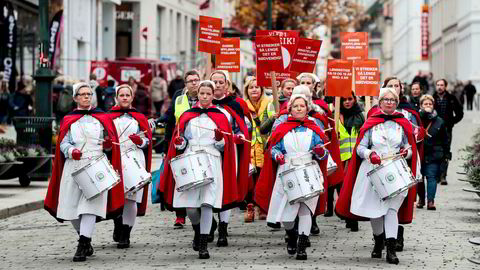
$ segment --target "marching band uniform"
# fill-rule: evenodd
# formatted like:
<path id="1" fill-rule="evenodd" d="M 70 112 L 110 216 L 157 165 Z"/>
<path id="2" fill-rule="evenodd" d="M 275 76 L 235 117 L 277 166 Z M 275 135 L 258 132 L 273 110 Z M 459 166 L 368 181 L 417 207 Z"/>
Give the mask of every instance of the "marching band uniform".
<path id="1" fill-rule="evenodd" d="M 61 222 L 69 219 L 80 237 L 76 252 L 73 261 L 85 261 L 86 256 L 91 256 L 93 252 L 91 241 L 96 220 L 99 219 L 113 218 L 122 212 L 124 203 L 123 184 L 121 175 L 121 165 L 120 148 L 112 143 L 118 143 L 116 130 L 110 118 L 100 110 L 96 109 L 75 110 L 64 117 L 60 126 L 60 131 L 56 148 L 51 180 L 50 180 L 44 205 L 45 209 L 54 217 Z M 108 156 L 113 168 L 120 174 L 120 182 L 108 191 L 103 192 L 95 198 L 87 200 L 79 187 L 72 177 L 72 173 L 92 162 L 94 158 L 103 155 L 104 151 L 108 151 Z M 74 86 L 74 97 L 79 89 L 85 87 L 91 88 L 86 83 L 79 83 Z"/>

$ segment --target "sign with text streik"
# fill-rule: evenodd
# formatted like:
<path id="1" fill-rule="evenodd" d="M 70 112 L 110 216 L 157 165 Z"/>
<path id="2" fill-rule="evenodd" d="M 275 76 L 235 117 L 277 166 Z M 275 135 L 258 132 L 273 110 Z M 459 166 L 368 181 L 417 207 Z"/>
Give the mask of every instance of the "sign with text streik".
<path id="1" fill-rule="evenodd" d="M 297 47 L 296 51 L 292 59 L 292 63 L 289 71 L 301 72 L 299 73 L 304 72 L 313 73 L 315 68 L 316 61 L 319 53 L 322 42 L 321 40 L 316 40 L 304 38 L 300 38 Z"/>
<path id="2" fill-rule="evenodd" d="M 203 52 L 214 54 L 218 53 L 220 49 L 221 45 L 222 31 L 222 19 L 204 16 L 200 16 L 199 21 L 198 49 L 198 51 Z"/>
<path id="3" fill-rule="evenodd" d="M 230 72 L 240 72 L 240 38 L 222 38 L 221 48 L 219 53 L 216 55 L 215 59 L 216 69 L 222 70 L 226 70 Z"/>
<path id="4" fill-rule="evenodd" d="M 329 59 L 327 65 L 327 75 L 326 96 L 347 97 L 351 96 L 352 86 L 352 73 L 353 61 L 349 60 L 343 60 Z"/>
<path id="5" fill-rule="evenodd" d="M 256 30 L 256 36 L 278 36 L 280 39 L 283 61 L 283 70 L 276 73 L 276 80 L 280 82 L 288 78 L 296 78 L 296 73 L 290 72 L 290 68 L 292 63 L 292 59 L 297 47 L 297 45 L 299 38 L 299 31 L 295 30 Z"/>
<path id="6" fill-rule="evenodd" d="M 354 68 L 355 76 L 355 94 L 358 96 L 378 96 L 380 88 L 380 77 L 379 64 L 377 59 L 369 59 L 365 60 L 355 60 L 353 64 Z"/>
<path id="7" fill-rule="evenodd" d="M 341 32 L 341 59 L 350 60 L 359 60 L 368 59 L 368 33 L 364 32 Z"/>
<path id="8" fill-rule="evenodd" d="M 256 72 L 257 81 L 257 85 L 265 87 L 271 87 L 271 80 L 270 73 L 271 71 L 278 72 L 282 72 L 284 69 L 283 65 L 282 52 L 279 36 L 256 36 L 256 60 L 257 68 Z"/>

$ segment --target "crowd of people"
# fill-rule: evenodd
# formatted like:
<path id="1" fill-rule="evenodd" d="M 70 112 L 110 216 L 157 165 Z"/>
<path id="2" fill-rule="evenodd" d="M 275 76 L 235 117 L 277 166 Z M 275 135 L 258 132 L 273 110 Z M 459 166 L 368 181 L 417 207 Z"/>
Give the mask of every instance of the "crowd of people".
<path id="1" fill-rule="evenodd" d="M 96 221 L 114 219 L 113 238 L 119 248 L 129 248 L 131 233 L 137 217 L 145 214 L 149 185 L 141 176 L 157 168 L 152 168 L 152 132 L 158 124 L 165 124 L 165 165 L 157 185 L 150 187 L 159 191 L 163 207 L 176 213 L 175 226 L 182 227 L 188 216 L 194 233 L 192 248 L 202 260 L 210 258 L 208 243 L 213 242 L 218 228 L 217 247 L 228 247 L 228 227 L 232 209 L 238 207 L 243 210 L 245 224 L 264 219 L 269 227 L 277 229 L 284 228 L 287 254 L 296 255 L 297 260 L 307 260 L 307 248 L 313 245 L 309 236 L 320 233 L 317 216 L 332 217 L 334 213 L 344 221 L 347 228 L 354 232 L 359 231 L 359 221 L 370 221 L 374 242 L 371 258 L 382 258 L 386 246 L 386 262 L 399 264 L 397 253 L 403 251 L 406 227 L 400 224 L 411 224 L 417 195 L 416 207 L 434 211 L 437 183 L 447 184 L 446 172 L 451 158 L 452 127 L 463 118 L 463 108 L 457 98 L 446 91 L 448 84 L 444 79 L 435 80 L 433 95 L 429 94 L 425 82 L 414 80 L 408 93 L 399 79 L 390 76 L 384 81 L 378 97 L 373 97 L 373 107 L 368 109 L 354 93 L 341 99 L 338 124 L 334 119 L 333 100 L 325 97 L 325 83 L 312 73 L 302 73 L 295 79 L 281 81 L 278 101 L 269 96 L 271 90 L 258 85 L 255 76 L 245 78 L 243 93 L 232 82 L 227 71 L 217 70 L 205 77 L 195 70 L 191 70 L 179 75 L 168 85 L 164 79 L 156 78 L 152 82 L 152 103 L 156 110 L 165 111 L 160 117 L 147 120 L 143 104 L 145 95 L 140 93 L 144 87 L 132 80 L 127 84 L 100 89 L 92 75 L 91 81 L 73 84 L 69 93 L 75 105 L 65 112 L 61 123 L 52 176 L 45 201 L 45 209 L 59 221 L 70 221 L 80 237 L 73 261 L 84 261 L 95 252 L 91 243 Z M 105 106 L 107 93 L 114 93 L 113 106 Z M 112 171 L 108 176 L 94 169 L 97 165 Z M 96 180 L 109 185 L 91 186 Z M 396 189 L 390 190 L 379 189 L 383 184 Z"/>

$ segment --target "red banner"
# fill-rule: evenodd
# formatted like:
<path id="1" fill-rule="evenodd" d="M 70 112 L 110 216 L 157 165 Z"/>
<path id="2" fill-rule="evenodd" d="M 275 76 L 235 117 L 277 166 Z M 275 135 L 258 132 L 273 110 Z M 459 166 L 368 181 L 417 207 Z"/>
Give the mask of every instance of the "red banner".
<path id="1" fill-rule="evenodd" d="M 270 71 L 281 72 L 284 70 L 283 64 L 281 44 L 278 36 L 256 36 L 256 56 L 257 72 L 257 85 L 265 87 L 271 87 Z"/>
<path id="2" fill-rule="evenodd" d="M 220 49 L 221 45 L 222 31 L 222 19 L 204 16 L 200 16 L 199 20 L 198 51 L 203 52 L 214 54 L 218 53 Z"/>
<path id="3" fill-rule="evenodd" d="M 327 65 L 327 75 L 326 96 L 333 96 L 346 97 L 351 96 L 352 86 L 352 73 L 353 61 L 347 60 L 343 60 L 329 59 Z"/>
<path id="4" fill-rule="evenodd" d="M 368 33 L 364 32 L 341 32 L 341 59 L 348 60 L 359 60 L 368 59 Z"/>
<path id="5" fill-rule="evenodd" d="M 230 72 L 240 72 L 240 38 L 222 38 L 221 48 L 219 53 L 215 56 L 215 64 L 216 69 L 222 70 L 226 70 Z"/>
<path id="6" fill-rule="evenodd" d="M 421 27 L 421 54 L 422 60 L 428 60 L 429 58 L 429 27 L 428 23 L 429 19 L 429 7 L 428 5 L 424 5 L 422 6 Z"/>
<path id="7" fill-rule="evenodd" d="M 366 60 L 355 60 L 353 64 L 355 73 L 355 92 L 357 96 L 378 96 L 380 87 L 379 80 L 380 82 L 380 74 L 379 67 L 377 59 L 368 59 Z"/>
<path id="8" fill-rule="evenodd" d="M 299 31 L 293 30 L 256 30 L 256 36 L 277 36 L 280 38 L 280 42 L 282 51 L 283 61 L 283 70 L 276 73 L 276 77 L 277 81 L 282 81 L 288 78 L 295 78 L 296 73 L 290 73 L 290 68 L 292 61 L 291 61 L 296 49 L 299 38 Z"/>
<path id="9" fill-rule="evenodd" d="M 298 44 L 297 49 L 292 59 L 292 63 L 290 67 L 290 71 L 300 72 L 304 72 L 313 73 L 315 68 L 315 65 L 322 42 L 321 40 L 316 40 L 304 38 L 300 38 Z"/>

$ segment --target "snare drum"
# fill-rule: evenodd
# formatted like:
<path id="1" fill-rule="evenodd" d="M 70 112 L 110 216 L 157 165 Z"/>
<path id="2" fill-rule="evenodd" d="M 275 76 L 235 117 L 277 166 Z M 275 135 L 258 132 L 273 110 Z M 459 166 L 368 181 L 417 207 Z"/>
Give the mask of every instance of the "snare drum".
<path id="1" fill-rule="evenodd" d="M 130 148 L 122 154 L 122 169 L 123 175 L 125 196 L 133 195 L 151 182 L 151 175 L 144 167 L 137 158 L 135 153 L 136 149 Z"/>
<path id="2" fill-rule="evenodd" d="M 334 173 L 337 169 L 337 165 L 329 153 L 328 157 L 327 166 L 327 175 L 329 176 Z"/>
<path id="3" fill-rule="evenodd" d="M 366 174 L 376 192 L 382 200 L 390 199 L 400 194 L 416 184 L 416 181 L 406 161 L 401 155 L 390 160 L 385 163 L 378 166 Z"/>
<path id="4" fill-rule="evenodd" d="M 180 155 L 170 160 L 170 164 L 174 178 L 176 182 L 177 191 L 181 192 L 207 185 L 214 181 L 214 176 L 209 153 L 204 150 L 198 150 Z"/>
<path id="5" fill-rule="evenodd" d="M 287 195 L 289 204 L 294 204 L 298 202 L 302 202 L 320 195 L 320 194 L 324 192 L 323 183 L 323 176 L 318 165 L 315 161 L 313 161 L 301 166 L 296 166 L 281 173 L 279 175 L 284 187 L 285 192 Z"/>
<path id="6" fill-rule="evenodd" d="M 118 173 L 114 169 L 110 163 L 106 155 L 104 154 L 99 157 L 93 160 L 88 164 L 76 171 L 72 173 L 72 177 L 82 191 L 87 200 L 92 199 L 99 195 L 104 191 L 109 190 L 113 187 L 120 182 L 120 177 Z"/>

